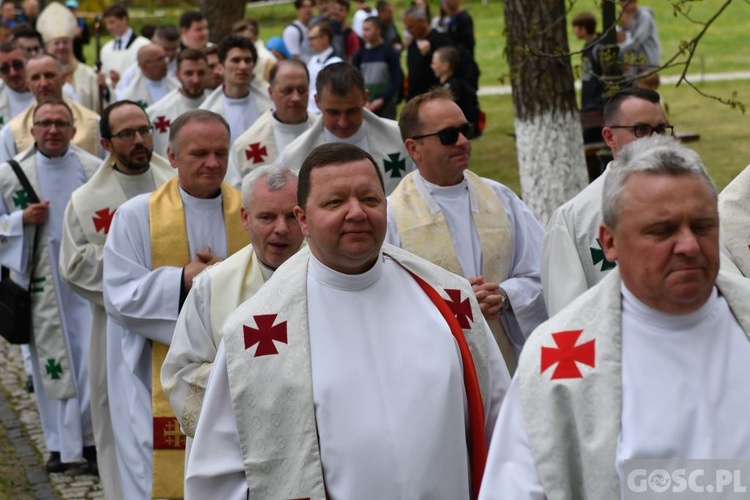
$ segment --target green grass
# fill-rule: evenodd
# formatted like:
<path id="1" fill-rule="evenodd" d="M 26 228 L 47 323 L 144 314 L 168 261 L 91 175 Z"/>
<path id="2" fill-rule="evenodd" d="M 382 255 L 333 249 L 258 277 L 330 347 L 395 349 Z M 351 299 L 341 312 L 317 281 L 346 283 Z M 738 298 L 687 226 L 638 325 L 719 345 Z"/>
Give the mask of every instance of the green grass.
<path id="1" fill-rule="evenodd" d="M 684 84 L 678 88 L 663 84 L 660 89 L 671 111 L 671 119 L 679 129 L 699 132 L 701 140 L 691 144 L 701 155 L 720 188 L 727 184 L 750 160 L 750 141 L 746 140 L 750 118 L 717 102 L 702 97 Z M 509 135 L 514 129 L 511 96 L 487 96 L 479 99 L 488 116 L 488 124 L 483 138 L 473 143 L 472 169 L 480 174 L 500 181 L 520 193 L 514 140 Z M 699 46 L 691 73 L 709 72 L 750 71 L 750 57 L 746 54 L 750 42 L 750 31 L 745 27 L 750 9 L 744 0 L 735 0 L 709 30 Z M 482 71 L 480 85 L 499 85 L 498 80 L 509 72 L 504 58 L 503 13 L 501 0 L 489 0 L 486 6 L 479 0 L 463 2 L 474 18 L 477 43 L 476 55 Z M 671 3 L 666 0 L 654 0 L 646 3 L 654 9 L 665 58 L 679 49 L 680 42 L 696 35 L 702 27 L 673 14 Z M 261 25 L 261 38 L 266 40 L 280 34 L 296 14 L 291 4 L 246 9 L 246 15 L 257 19 Z M 728 98 L 736 91 L 739 100 L 750 106 L 750 84 L 746 81 L 701 84 L 703 91 Z M 694 18 L 705 20 L 723 1 L 695 2 L 691 14 Z M 577 0 L 568 17 L 585 10 L 595 12 L 600 20 L 599 0 Z M 178 10 L 165 10 L 165 16 L 154 20 L 134 19 L 136 29 L 147 22 L 158 24 L 177 21 Z M 396 7 L 396 20 L 400 18 L 409 1 L 399 0 L 394 3 Z M 569 35 L 571 50 L 579 50 L 581 43 Z M 665 74 L 679 74 L 680 68 L 665 70 Z M 87 49 L 93 62 L 93 43 Z M 573 64 L 578 63 L 579 55 L 573 55 Z M 437 10 L 437 1 L 431 0 L 432 8 Z"/>

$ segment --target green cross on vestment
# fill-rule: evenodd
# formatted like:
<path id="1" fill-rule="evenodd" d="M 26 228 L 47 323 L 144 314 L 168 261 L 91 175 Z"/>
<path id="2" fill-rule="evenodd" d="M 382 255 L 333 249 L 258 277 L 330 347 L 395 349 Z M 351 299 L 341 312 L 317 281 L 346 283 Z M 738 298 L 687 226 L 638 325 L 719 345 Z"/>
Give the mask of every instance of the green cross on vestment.
<path id="1" fill-rule="evenodd" d="M 149 105 L 146 101 L 142 100 L 137 100 L 136 103 L 145 110 Z"/>
<path id="2" fill-rule="evenodd" d="M 62 366 L 58 363 L 53 358 L 49 358 L 45 367 L 46 373 L 54 380 L 60 379 L 63 371 Z"/>
<path id="3" fill-rule="evenodd" d="M 27 192 L 23 189 L 21 189 L 16 191 L 12 199 L 16 207 L 18 207 L 23 210 L 29 205 L 29 200 Z"/>
<path id="4" fill-rule="evenodd" d="M 600 262 L 602 262 L 600 270 L 602 272 L 607 271 L 616 267 L 616 262 L 612 262 L 607 260 L 604 253 L 600 242 L 598 238 L 597 241 L 598 248 L 590 247 L 591 257 L 592 257 L 593 265 L 596 266 Z"/>
<path id="5" fill-rule="evenodd" d="M 384 160 L 384 170 L 391 173 L 391 178 L 402 178 L 401 171 L 406 169 L 406 159 L 400 159 L 400 153 L 394 153 L 388 155 L 389 160 Z"/>
<path id="6" fill-rule="evenodd" d="M 34 293 L 39 293 L 44 291 L 44 284 L 46 280 L 46 277 L 39 277 L 37 278 L 33 278 L 32 281 L 32 285 L 31 292 Z"/>

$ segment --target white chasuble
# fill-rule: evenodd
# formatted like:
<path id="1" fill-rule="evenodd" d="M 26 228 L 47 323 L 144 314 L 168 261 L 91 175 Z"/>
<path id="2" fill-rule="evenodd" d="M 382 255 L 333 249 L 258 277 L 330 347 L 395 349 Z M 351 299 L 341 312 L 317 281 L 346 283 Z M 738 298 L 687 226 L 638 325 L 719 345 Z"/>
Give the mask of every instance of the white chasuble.
<path id="1" fill-rule="evenodd" d="M 103 305 L 102 286 L 103 249 L 113 216 L 118 207 L 127 200 L 139 194 L 151 192 L 177 173 L 164 158 L 153 155 L 149 170 L 141 174 L 130 176 L 115 170 L 113 157 L 108 157 L 89 181 L 74 192 L 66 209 L 60 257 L 60 267 L 63 279 L 80 295 L 90 301 L 92 312 L 91 341 L 88 361 L 91 392 L 91 410 L 102 486 L 107 497 L 121 496 L 121 489 L 115 451 L 114 434 L 111 423 L 107 382 L 106 312 Z"/>
<path id="2" fill-rule="evenodd" d="M 268 110 L 261 115 L 252 126 L 243 133 L 234 141 L 230 158 L 230 165 L 238 171 L 241 178 L 253 170 L 265 165 L 274 163 L 286 146 L 309 129 L 316 119 L 310 115 L 302 124 L 285 124 L 275 119 L 273 110 Z"/>
<path id="3" fill-rule="evenodd" d="M 392 498 L 411 498 L 434 495 L 470 499 L 476 457 L 493 428 L 484 426 L 502 398 L 509 377 L 467 282 L 409 253 L 387 245 L 373 268 L 360 275 L 343 275 L 321 265 L 304 249 L 287 261 L 252 299 L 241 306 L 228 320 L 223 334 L 227 349 L 220 348 L 207 392 L 188 468 L 185 498 L 202 498 L 214 490 L 220 495 L 234 495 L 250 488 L 250 498 Z M 437 302 L 447 305 L 438 313 Z"/>
<path id="4" fill-rule="evenodd" d="M 746 360 L 750 353 L 750 310 L 746 301 L 750 288 L 746 279 L 721 271 L 716 282 L 718 290 L 698 311 L 680 315 L 661 314 L 636 300 L 622 285 L 617 269 L 536 331 L 522 352 L 519 369 L 496 425 L 506 429 L 507 440 L 493 440 L 481 499 L 498 499 L 506 497 L 587 500 L 621 497 L 623 462 L 628 458 L 729 459 L 750 457 L 750 425 L 744 417 L 750 409 L 744 382 L 750 373 Z"/>
<path id="5" fill-rule="evenodd" d="M 357 145 L 366 144 L 368 153 L 372 155 L 383 176 L 387 195 L 393 191 L 404 176 L 415 168 L 412 160 L 405 148 L 398 129 L 398 125 L 395 121 L 381 118 L 364 108 L 363 113 L 364 117 L 361 128 L 366 134 Z M 318 120 L 310 129 L 288 145 L 281 153 L 279 162 L 292 168 L 299 170 L 308 154 L 316 147 L 327 142 L 350 142 L 344 139 L 337 138 L 324 129 L 323 120 Z"/>
<path id="6" fill-rule="evenodd" d="M 181 89 L 177 88 L 168 93 L 165 97 L 147 107 L 146 112 L 154 129 L 153 136 L 153 142 L 154 152 L 166 158 L 169 141 L 169 134 L 172 122 L 181 115 L 186 112 L 199 108 L 205 98 L 205 93 L 197 98 L 190 98 L 182 94 Z"/>
<path id="7" fill-rule="evenodd" d="M 11 278 L 24 288 L 31 282 L 32 317 L 33 329 L 31 345 L 31 359 L 38 406 L 46 445 L 49 450 L 60 452 L 63 462 L 73 462 L 80 459 L 83 446 L 93 444 L 89 407 L 88 375 L 86 361 L 88 354 L 91 315 L 88 303 L 72 291 L 60 278 L 58 257 L 60 249 L 63 213 L 73 191 L 91 177 L 99 164 L 98 159 L 72 147 L 62 157 L 48 158 L 32 148 L 20 154 L 16 158 L 39 198 L 50 202 L 47 222 L 39 226 L 23 226 L 21 215 L 29 202 L 27 194 L 8 164 L 0 165 L 0 185 L 2 189 L 3 203 L 0 218 L 0 263 L 11 270 Z M 36 249 L 31 259 L 35 230 L 39 234 Z"/>
<path id="8" fill-rule="evenodd" d="M 251 297 L 265 282 L 260 264 L 252 247 L 248 245 L 222 262 L 211 267 L 196 277 L 178 317 L 174 335 L 161 372 L 162 386 L 186 436 L 193 437 L 200 413 L 208 377 L 215 358 L 225 320 L 243 302 Z"/>
<path id="9" fill-rule="evenodd" d="M 721 240 L 731 259 L 746 277 L 750 276 L 750 167 L 746 167 L 738 176 L 724 188 L 720 194 L 718 203 L 721 226 Z"/>

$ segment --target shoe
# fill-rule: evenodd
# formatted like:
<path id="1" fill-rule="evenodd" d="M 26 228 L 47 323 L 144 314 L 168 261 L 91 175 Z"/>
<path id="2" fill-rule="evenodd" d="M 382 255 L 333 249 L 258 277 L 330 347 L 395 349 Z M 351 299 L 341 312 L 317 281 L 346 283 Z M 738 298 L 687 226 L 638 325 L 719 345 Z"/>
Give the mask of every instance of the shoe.
<path id="1" fill-rule="evenodd" d="M 67 464 L 62 463 L 60 453 L 54 451 L 50 453 L 50 457 L 46 463 L 45 468 L 48 473 L 59 473 L 63 472 L 68 468 Z"/>
<path id="2" fill-rule="evenodd" d="M 87 465 L 84 471 L 84 474 L 99 476 L 98 464 L 97 461 L 97 452 L 95 446 L 88 446 L 83 448 L 83 457 L 87 460 Z"/>
<path id="3" fill-rule="evenodd" d="M 29 393 L 34 393 L 34 386 L 33 379 L 32 375 L 28 375 L 25 385 L 26 391 Z"/>

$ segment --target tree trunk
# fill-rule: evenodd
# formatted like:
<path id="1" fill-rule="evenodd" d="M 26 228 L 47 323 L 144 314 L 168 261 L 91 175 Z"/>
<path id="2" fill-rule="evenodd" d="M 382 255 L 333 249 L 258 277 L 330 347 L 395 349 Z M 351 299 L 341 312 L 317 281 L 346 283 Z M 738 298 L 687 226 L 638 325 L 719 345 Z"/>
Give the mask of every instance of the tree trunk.
<path id="1" fill-rule="evenodd" d="M 231 32 L 231 26 L 233 22 L 243 19 L 244 17 L 247 0 L 200 0 L 201 11 L 208 21 L 210 32 L 210 40 L 216 44 L 225 36 Z"/>
<path id="2" fill-rule="evenodd" d="M 506 54 L 511 72 L 518 160 L 523 199 L 537 218 L 545 225 L 554 209 L 577 194 L 588 182 L 580 119 L 576 104 L 573 74 L 569 55 L 557 56 L 569 53 L 565 12 L 565 0 L 503 0 L 506 31 Z"/>

